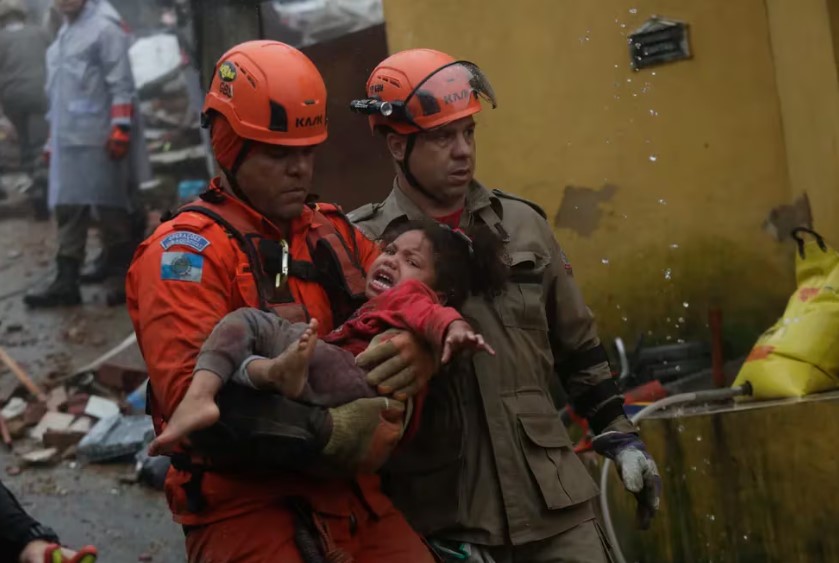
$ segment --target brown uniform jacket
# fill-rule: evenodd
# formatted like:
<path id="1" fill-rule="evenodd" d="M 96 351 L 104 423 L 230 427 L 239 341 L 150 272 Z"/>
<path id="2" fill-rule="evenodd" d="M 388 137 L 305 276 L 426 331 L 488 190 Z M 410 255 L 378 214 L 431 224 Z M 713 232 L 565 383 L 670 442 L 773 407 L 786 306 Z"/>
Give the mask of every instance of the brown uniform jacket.
<path id="1" fill-rule="evenodd" d="M 511 265 L 511 278 L 505 292 L 492 302 L 471 297 L 460 311 L 498 352 L 495 357 L 479 353 L 470 360 L 461 360 L 431 381 L 420 431 L 412 441 L 397 451 L 384 472 L 387 493 L 420 533 L 486 545 L 521 544 L 556 535 L 594 517 L 590 501 L 599 490 L 572 449 L 572 444 L 548 390 L 562 360 L 575 353 L 599 346 L 595 322 L 582 297 L 563 254 L 541 210 L 536 205 L 496 190 L 490 191 L 475 182 L 468 194 L 460 226 L 483 221 L 505 239 Z M 396 185 L 384 203 L 365 205 L 350 214 L 350 218 L 370 239 L 378 239 L 393 222 L 424 217 L 422 211 Z M 560 376 L 571 401 L 611 375 L 606 361 Z M 631 432 L 631 424 L 623 416 L 609 427 Z"/>

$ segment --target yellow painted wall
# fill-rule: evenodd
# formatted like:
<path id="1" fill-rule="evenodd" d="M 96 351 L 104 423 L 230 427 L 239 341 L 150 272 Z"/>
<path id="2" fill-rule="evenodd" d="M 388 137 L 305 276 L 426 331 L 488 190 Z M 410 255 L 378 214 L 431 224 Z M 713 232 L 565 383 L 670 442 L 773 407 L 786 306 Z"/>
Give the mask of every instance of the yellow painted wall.
<path id="1" fill-rule="evenodd" d="M 835 244 L 839 244 L 839 77 L 837 73 L 836 47 L 839 36 L 839 3 L 835 0 L 768 0 L 767 5 L 771 34 L 772 49 L 775 60 L 791 183 L 795 193 L 806 192 L 811 202 L 814 222 L 818 230 Z"/>
<path id="2" fill-rule="evenodd" d="M 660 341 L 706 335 L 707 306 L 721 305 L 728 336 L 742 347 L 778 317 L 793 287 L 792 250 L 774 241 L 761 227 L 772 208 L 790 202 L 795 194 L 790 183 L 767 11 L 764 0 L 705 0 L 699 3 L 670 0 L 422 0 L 384 0 L 390 51 L 422 46 L 433 47 L 478 63 L 491 79 L 499 98 L 499 108 L 480 115 L 478 176 L 484 183 L 520 194 L 541 204 L 553 220 L 566 198 L 562 225 L 555 230 L 571 259 L 579 281 L 605 336 L 634 337 L 649 330 Z M 637 72 L 630 69 L 626 36 L 654 14 L 690 23 L 694 58 Z M 794 172 L 814 184 L 821 172 L 806 173 L 796 164 Z M 817 221 L 831 220 L 830 211 L 817 211 Z M 836 159 L 820 168 L 835 174 Z M 836 127 L 824 125 L 820 141 Z M 795 11 L 799 0 L 787 0 L 789 9 Z M 566 192 L 568 185 L 584 189 Z"/>

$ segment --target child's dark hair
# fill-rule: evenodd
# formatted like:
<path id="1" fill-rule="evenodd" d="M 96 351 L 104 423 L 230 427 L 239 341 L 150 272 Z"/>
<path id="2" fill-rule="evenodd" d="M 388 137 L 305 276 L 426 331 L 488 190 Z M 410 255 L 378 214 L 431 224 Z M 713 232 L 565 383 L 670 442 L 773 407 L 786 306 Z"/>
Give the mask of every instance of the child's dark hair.
<path id="1" fill-rule="evenodd" d="M 503 291 L 508 275 L 508 265 L 503 243 L 486 225 L 476 225 L 468 227 L 465 231 L 455 230 L 431 220 L 411 220 L 396 224 L 386 231 L 382 238 L 383 245 L 389 244 L 401 235 L 409 231 L 420 230 L 432 245 L 436 275 L 435 291 L 443 293 L 446 297 L 445 304 L 455 308 L 461 307 L 470 294 L 482 295 L 489 300 Z"/>

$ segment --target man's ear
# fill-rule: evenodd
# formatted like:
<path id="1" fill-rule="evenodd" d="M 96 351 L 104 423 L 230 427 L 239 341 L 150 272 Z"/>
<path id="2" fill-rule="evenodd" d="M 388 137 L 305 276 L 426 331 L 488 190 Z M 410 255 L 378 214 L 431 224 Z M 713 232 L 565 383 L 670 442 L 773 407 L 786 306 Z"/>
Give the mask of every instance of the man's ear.
<path id="1" fill-rule="evenodd" d="M 404 161 L 407 144 L 407 137 L 393 132 L 388 132 L 386 136 L 386 142 L 388 150 L 393 159 L 399 162 Z"/>

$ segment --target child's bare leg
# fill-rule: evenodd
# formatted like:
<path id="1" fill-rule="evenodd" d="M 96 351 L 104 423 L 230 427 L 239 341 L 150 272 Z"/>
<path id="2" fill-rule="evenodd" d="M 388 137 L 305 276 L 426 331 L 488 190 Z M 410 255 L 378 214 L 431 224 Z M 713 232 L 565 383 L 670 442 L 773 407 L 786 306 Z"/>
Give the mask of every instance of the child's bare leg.
<path id="1" fill-rule="evenodd" d="M 286 397 L 294 399 L 300 397 L 305 387 L 308 377 L 309 364 L 318 340 L 317 330 L 319 321 L 313 318 L 304 332 L 297 341 L 293 343 L 280 355 L 271 359 L 257 359 L 250 362 L 247 367 L 248 375 L 257 388 L 269 388 L 277 391 Z"/>
<path id="2" fill-rule="evenodd" d="M 154 456 L 172 453 L 177 446 L 192 432 L 212 425 L 218 421 L 220 414 L 219 409 L 215 402 L 215 398 L 223 383 L 221 378 L 213 372 L 206 370 L 199 370 L 194 374 L 189 387 L 183 399 L 176 408 L 163 431 L 149 446 L 149 454 Z"/>

